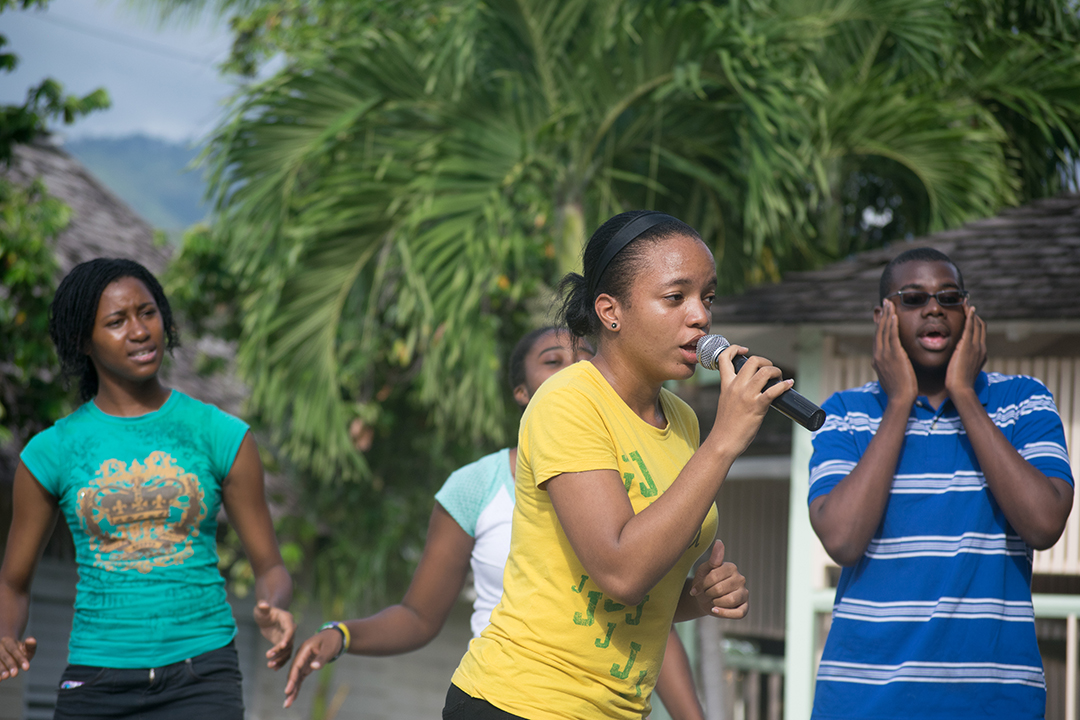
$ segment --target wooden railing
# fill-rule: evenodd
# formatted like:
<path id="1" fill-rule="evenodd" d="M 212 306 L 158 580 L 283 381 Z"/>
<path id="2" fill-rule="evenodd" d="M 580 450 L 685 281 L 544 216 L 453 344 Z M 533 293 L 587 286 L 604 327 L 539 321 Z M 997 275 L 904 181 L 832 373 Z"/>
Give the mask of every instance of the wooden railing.
<path id="1" fill-rule="evenodd" d="M 783 668 L 774 668 L 770 671 L 733 667 L 729 666 L 726 672 L 729 686 L 734 691 L 730 694 L 734 701 L 727 717 L 736 720 L 781 720 L 783 710 Z M 778 661 L 782 666 L 782 658 Z"/>
<path id="2" fill-rule="evenodd" d="M 753 657 L 727 656 L 719 683 L 715 683 L 715 698 L 706 697 L 704 706 L 706 718 L 722 720 L 780 720 L 783 716 L 783 681 L 784 677 L 783 658 L 764 655 Z M 702 684 L 716 681 L 703 678 Z"/>

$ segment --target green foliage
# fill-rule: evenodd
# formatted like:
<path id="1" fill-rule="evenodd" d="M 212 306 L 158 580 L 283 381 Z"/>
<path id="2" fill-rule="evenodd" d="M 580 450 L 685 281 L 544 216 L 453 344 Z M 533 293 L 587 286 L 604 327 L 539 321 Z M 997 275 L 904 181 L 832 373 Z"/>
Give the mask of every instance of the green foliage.
<path id="1" fill-rule="evenodd" d="M 546 313 L 552 285 L 578 262 L 585 229 L 624 207 L 656 205 L 690 218 L 730 260 L 723 266 L 729 283 L 741 282 L 745 239 L 768 247 L 766 230 L 793 226 L 813 188 L 790 201 L 791 191 L 807 174 L 809 121 L 792 92 L 804 79 L 790 72 L 783 43 L 726 32 L 734 17 L 703 5 L 627 2 L 605 7 L 578 1 L 550 13 L 543 3 L 434 3 L 401 13 L 387 12 L 326 51 L 307 53 L 308 41 L 297 35 L 285 72 L 244 92 L 207 150 L 219 213 L 211 233 L 198 229 L 188 234 L 167 285 L 183 314 L 240 341 L 239 365 L 252 390 L 250 409 L 255 423 L 273 434 L 282 470 L 298 478 L 298 495 L 279 524 L 279 536 L 302 547 L 307 561 L 300 579 L 328 607 L 343 600 L 361 607 L 397 594 L 419 555 L 433 492 L 451 469 L 512 438 L 517 416 L 505 396 L 501 364 L 519 335 Z M 749 177 L 754 158 L 776 169 Z"/>
<path id="2" fill-rule="evenodd" d="M 60 201 L 48 196 L 40 181 L 25 189 L 0 178 L 0 334 L 4 339 L 4 352 L 0 359 L 0 444 L 15 438 L 23 442 L 63 413 L 69 397 L 59 382 L 59 364 L 48 334 L 48 306 L 53 294 L 58 270 L 50 241 L 69 222 L 70 212 Z"/>
<path id="3" fill-rule="evenodd" d="M 27 91 L 27 99 L 22 105 L 0 105 L 0 162 L 6 163 L 10 160 L 12 145 L 29 142 L 47 132 L 47 123 L 52 120 L 70 123 L 80 116 L 92 111 L 108 107 L 109 99 L 105 90 L 100 88 L 81 98 L 63 93 L 62 86 L 50 77 Z M 12 9 L 44 8 L 49 0 L 0 0 L 0 13 Z M 11 72 L 17 67 L 18 59 L 16 54 L 0 51 L 0 72 Z M 0 49 L 8 45 L 6 37 L 0 34 Z"/>
<path id="4" fill-rule="evenodd" d="M 212 334 L 231 340 L 238 339 L 240 332 L 237 303 L 238 282 L 226 266 L 219 240 L 206 224 L 197 224 L 185 231 L 179 251 L 174 255 L 167 271 L 162 280 L 167 297 L 178 316 L 184 318 L 186 326 L 197 336 Z"/>
<path id="5" fill-rule="evenodd" d="M 274 436 L 283 464 L 300 478 L 302 516 L 288 521 L 327 597 L 364 597 L 409 562 L 441 471 L 511 437 L 515 419 L 501 388 L 502 359 L 522 329 L 540 320 L 561 274 L 576 267 L 586 232 L 617 211 L 642 207 L 664 210 L 691 222 L 714 249 L 723 292 L 902 237 L 956 225 L 1013 203 L 1055 193 L 1076 176 L 1080 83 L 1076 3 L 999 0 L 806 0 L 674 3 L 656 0 L 449 0 L 418 3 L 269 0 L 258 2 L 166 2 L 166 8 L 214 7 L 233 16 L 238 45 L 230 69 L 249 75 L 272 55 L 285 54 L 282 71 L 242 90 L 205 153 L 217 210 L 212 227 L 181 253 L 196 262 L 177 276 L 203 277 L 225 297 L 240 341 L 239 367 L 252 389 L 250 410 Z"/>
<path id="6" fill-rule="evenodd" d="M 48 121 L 53 120 L 70 123 L 83 114 L 108 107 L 110 102 L 107 92 L 100 88 L 81 98 L 73 95 L 64 95 L 62 86 L 53 79 L 46 79 L 28 90 L 26 102 L 21 105 L 0 105 L 0 162 L 10 161 L 12 145 L 27 143 L 46 132 Z M 0 69 L 10 72 L 18 63 L 15 55 L 8 53 L 0 53 Z M 6 38 L 0 35 L 0 48 L 7 44 Z"/>
<path id="7" fill-rule="evenodd" d="M 826 167 L 829 192 L 811 216 L 813 248 L 806 255 L 828 261 L 899 238 L 923 234 L 991 215 L 1003 206 L 1059 193 L 1078 178 L 1074 159 L 1080 156 L 1080 67 L 1076 39 L 1080 33 L 1080 13 L 1074 0 L 1040 3 L 1006 0 L 967 0 L 951 3 L 915 0 L 809 2 L 791 0 L 778 6 L 779 16 L 797 16 L 810 6 L 828 11 L 818 15 L 820 36 L 808 44 L 809 58 L 828 90 L 809 105 L 819 124 L 817 141 Z M 862 220 L 867 207 L 892 219 L 875 227 Z"/>
<path id="8" fill-rule="evenodd" d="M 327 616 L 340 616 L 347 610 L 353 613 L 399 595 L 420 554 L 432 495 L 450 471 L 475 457 L 475 449 L 440 445 L 424 407 L 418 404 L 407 385 L 393 387 L 385 384 L 376 395 L 375 403 L 350 424 L 350 440 L 363 447 L 372 472 L 365 483 L 345 482 L 336 477 L 319 482 L 304 473 L 271 443 L 261 443 L 264 463 L 269 472 L 299 480 L 289 491 L 269 497 L 275 506 L 289 509 L 275 523 L 286 565 L 297 580 L 297 599 L 319 602 Z M 236 281 L 223 267 L 222 247 L 204 225 L 190 229 L 163 280 L 175 312 L 193 326 L 197 334 L 211 333 L 233 341 L 239 337 Z M 234 532 L 229 529 L 219 541 L 220 566 L 233 592 L 241 596 L 250 590 L 253 576 Z M 261 436 L 266 430 L 257 414 L 252 419 Z"/>
<path id="9" fill-rule="evenodd" d="M 263 3 L 246 14 L 234 14 L 229 23 L 235 38 L 229 59 L 223 66 L 224 71 L 250 77 L 255 76 L 261 66 L 281 52 L 295 65 L 303 66 L 306 61 L 320 57 L 327 51 L 363 32 L 366 26 L 378 21 L 379 16 L 389 13 L 415 14 L 424 4 L 405 0 L 322 0 L 315 2 L 307 0 L 285 0 Z"/>
<path id="10" fill-rule="evenodd" d="M 41 181 L 22 188 L 0 177 L 0 337 L 3 341 L 3 352 L 0 356 L 0 444 L 15 438 L 20 444 L 63 414 L 68 396 L 59 382 L 58 362 L 48 336 L 48 305 L 52 298 L 58 270 L 50 243 L 69 221 L 70 211 L 57 200 L 48 196 Z M 15 144 L 28 143 L 46 133 L 49 121 L 72 122 L 82 114 L 108 106 L 108 96 L 101 88 L 82 98 L 66 96 L 57 81 L 49 79 L 30 89 L 23 105 L 0 105 L 0 164 L 9 163 Z M 48 0 L 0 0 L 0 11 L 46 6 Z M 16 55 L 0 51 L 0 71 L 11 72 L 18 64 Z M 0 34 L 0 49 L 8 43 Z"/>
<path id="11" fill-rule="evenodd" d="M 807 174 L 807 120 L 792 95 L 797 79 L 772 65 L 785 48 L 724 31 L 731 15 L 694 4 L 624 2 L 602 7 L 577 1 L 550 13 L 546 3 L 464 3 L 449 17 L 433 16 L 426 37 L 371 28 L 313 68 L 284 73 L 248 91 L 210 143 L 209 158 L 221 214 L 217 228 L 242 291 L 245 338 L 239 364 L 252 385 L 252 399 L 294 462 L 320 476 L 359 476 L 365 469 L 346 432 L 383 386 L 413 381 L 437 428 L 458 437 L 505 441 L 507 421 L 498 372 L 508 339 L 518 334 L 527 318 L 523 304 L 577 262 L 584 228 L 622 208 L 649 204 L 670 208 L 697 224 L 723 253 L 726 236 L 740 237 L 734 261 L 724 266 L 729 285 L 738 283 L 742 240 L 759 245 L 806 212 L 790 190 Z M 770 172 L 746 174 L 755 159 L 771 166 Z"/>
<path id="12" fill-rule="evenodd" d="M 234 38 L 229 58 L 221 66 L 224 72 L 248 78 L 255 77 L 263 67 L 276 58 L 284 58 L 289 67 L 302 68 L 320 60 L 327 53 L 361 35 L 369 28 L 390 25 L 399 28 L 406 23 L 418 28 L 429 21 L 432 11 L 440 7 L 451 8 L 456 3 L 437 0 L 128 0 L 162 22 L 195 20 L 205 13 L 210 12 L 227 19 Z"/>
<path id="13" fill-rule="evenodd" d="M 107 92 L 102 87 L 81 98 L 64 94 L 62 86 L 52 78 L 47 78 L 38 85 L 28 89 L 26 101 L 20 105 L 0 105 L 0 162 L 6 163 L 10 160 L 13 144 L 28 143 L 47 132 L 47 123 L 55 120 L 67 124 L 74 122 L 80 116 L 95 110 L 107 108 L 110 103 Z M 0 13 L 13 9 L 45 8 L 49 0 L 0 0 Z M 5 36 L 0 35 L 0 72 L 11 72 L 17 67 L 18 59 L 16 55 L 2 50 L 8 43 Z"/>

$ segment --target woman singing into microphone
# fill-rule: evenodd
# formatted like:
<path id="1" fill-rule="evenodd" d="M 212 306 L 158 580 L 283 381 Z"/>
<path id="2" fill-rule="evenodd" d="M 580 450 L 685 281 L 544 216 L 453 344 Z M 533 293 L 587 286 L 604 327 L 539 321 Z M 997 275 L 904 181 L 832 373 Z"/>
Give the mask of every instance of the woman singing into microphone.
<path id="1" fill-rule="evenodd" d="M 716 281 L 714 258 L 693 228 L 661 212 L 629 212 L 610 219 L 595 232 L 584 250 L 584 275 L 570 274 L 562 281 L 564 322 L 574 336 L 595 338 L 596 357 L 563 369 L 540 388 L 525 411 L 520 430 L 511 549 L 504 578 L 504 592 L 487 628 L 471 645 L 453 677 L 443 718 L 524 718 L 542 720 L 571 717 L 640 718 L 646 716 L 671 623 L 706 615 L 741 619 L 747 611 L 745 580 L 730 563 L 723 563 L 723 543 L 712 543 L 716 532 L 715 498 L 732 463 L 754 437 L 771 401 L 792 384 L 786 380 L 764 389 L 781 371 L 762 358 L 752 357 L 736 376 L 730 358 L 746 349 L 733 345 L 718 360 L 722 387 L 715 424 L 699 448 L 699 424 L 688 406 L 661 386 L 668 380 L 689 378 L 695 370 L 697 340 L 708 332 Z M 696 558 L 709 555 L 690 581 L 686 577 Z"/>

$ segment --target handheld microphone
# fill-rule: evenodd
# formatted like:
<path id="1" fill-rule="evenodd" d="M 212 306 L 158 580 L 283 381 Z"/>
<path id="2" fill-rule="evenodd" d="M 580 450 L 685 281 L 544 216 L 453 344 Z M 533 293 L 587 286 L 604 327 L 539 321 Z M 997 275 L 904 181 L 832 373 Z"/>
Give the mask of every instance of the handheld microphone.
<path id="1" fill-rule="evenodd" d="M 771 407 L 805 428 L 812 431 L 819 429 L 826 420 L 826 412 L 796 391 L 789 389 L 772 401 Z M 714 371 L 718 367 L 717 362 L 719 356 L 730 344 L 722 335 L 705 335 L 697 342 L 697 355 L 700 366 Z M 738 355 L 733 360 L 734 369 L 737 373 L 746 362 L 746 356 Z M 770 387 L 780 381 L 772 379 L 764 387 Z"/>

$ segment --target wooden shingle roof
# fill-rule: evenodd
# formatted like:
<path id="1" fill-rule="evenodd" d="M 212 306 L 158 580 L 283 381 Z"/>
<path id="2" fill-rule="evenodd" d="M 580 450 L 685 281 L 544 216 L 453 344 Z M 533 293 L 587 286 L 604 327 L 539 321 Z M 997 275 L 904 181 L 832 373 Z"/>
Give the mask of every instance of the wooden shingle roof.
<path id="1" fill-rule="evenodd" d="M 980 316 L 988 320 L 1080 320 L 1080 194 L 1068 194 L 1001 211 L 998 216 L 908 241 L 895 242 L 879 250 L 868 251 L 814 271 L 790 273 L 778 283 L 753 287 L 738 295 L 717 299 L 712 311 L 715 325 L 791 323 L 825 324 L 854 322 L 864 323 L 878 300 L 878 283 L 883 269 L 889 260 L 907 249 L 923 246 L 935 247 L 949 256 L 960 269 Z"/>
<path id="2" fill-rule="evenodd" d="M 44 183 L 49 194 L 65 203 L 72 211 L 70 223 L 56 238 L 55 249 L 62 277 L 78 263 L 98 257 L 128 258 L 139 262 L 160 278 L 167 265 L 171 252 L 170 246 L 155 241 L 154 228 L 100 182 L 77 160 L 46 138 L 27 145 L 15 145 L 10 165 L 0 170 L 11 181 L 25 186 L 37 178 Z M 196 370 L 200 354 L 231 361 L 235 349 L 220 341 L 182 334 L 183 345 L 175 351 L 163 372 L 166 383 L 196 398 L 213 403 L 232 414 L 239 414 L 247 390 L 231 372 L 203 375 Z"/>
<path id="3" fill-rule="evenodd" d="M 46 139 L 27 145 L 14 146 L 11 164 L 2 174 L 17 184 L 26 185 L 38 177 L 44 182 L 50 195 L 64 202 L 72 210 L 72 220 L 56 239 L 56 253 L 63 275 L 80 262 L 97 257 L 121 257 L 135 260 L 157 275 L 165 269 L 169 255 L 168 248 L 155 243 L 153 228 L 91 174 L 80 162 Z"/>

